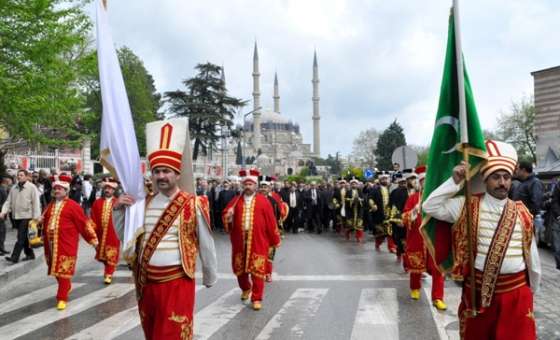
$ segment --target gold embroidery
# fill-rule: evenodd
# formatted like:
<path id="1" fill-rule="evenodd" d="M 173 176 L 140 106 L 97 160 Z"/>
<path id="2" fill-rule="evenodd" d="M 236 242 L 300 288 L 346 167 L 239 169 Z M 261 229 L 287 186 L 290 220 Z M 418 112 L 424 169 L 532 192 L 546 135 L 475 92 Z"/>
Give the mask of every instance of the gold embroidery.
<path id="1" fill-rule="evenodd" d="M 66 203 L 67 199 L 65 199 L 57 207 L 56 203 L 52 203 L 51 214 L 50 219 L 48 224 L 51 231 L 52 229 L 52 240 L 50 240 L 52 245 L 51 254 L 51 260 L 50 275 L 56 275 L 56 269 L 58 257 L 58 248 L 59 224 L 62 211 Z"/>
<path id="2" fill-rule="evenodd" d="M 108 263 L 112 265 L 116 265 L 118 261 L 118 249 L 115 247 L 110 246 L 106 246 L 105 253 L 105 257 Z"/>
<path id="3" fill-rule="evenodd" d="M 508 200 L 504 208 L 503 215 L 499 222 L 493 239 L 486 257 L 483 273 L 481 287 L 481 303 L 482 307 L 487 307 L 490 305 L 495 288 L 497 279 L 506 253 L 508 244 L 513 233 L 515 225 L 517 213 L 516 205 L 513 201 Z"/>
<path id="4" fill-rule="evenodd" d="M 72 256 L 68 256 L 62 255 L 60 257 L 59 274 L 73 275 L 71 274 L 73 274 L 76 261 L 76 257 Z"/>
<path id="5" fill-rule="evenodd" d="M 164 210 L 164 212 L 158 221 L 154 229 L 144 247 L 141 258 L 137 265 L 135 277 L 136 284 L 137 298 L 141 297 L 141 293 L 147 277 L 146 270 L 148 263 L 156 249 L 157 245 L 171 225 L 177 217 L 177 213 L 173 214 L 171 211 L 171 207 L 178 206 L 177 212 L 181 212 L 188 194 L 183 192 L 179 192 Z"/>
<path id="6" fill-rule="evenodd" d="M 112 211 L 113 201 L 112 199 L 108 200 L 106 199 L 103 204 L 101 218 L 101 225 L 102 235 L 101 242 L 99 246 L 99 258 L 104 261 L 106 254 L 106 252 L 104 255 L 104 251 L 106 243 L 106 239 L 109 226 L 109 222 L 111 217 Z"/>
<path id="7" fill-rule="evenodd" d="M 188 340 L 192 339 L 192 320 L 191 320 L 185 315 L 176 315 L 173 311 L 172 314 L 169 318 L 169 320 L 174 322 L 180 324 L 181 330 L 180 339 L 184 340 Z"/>

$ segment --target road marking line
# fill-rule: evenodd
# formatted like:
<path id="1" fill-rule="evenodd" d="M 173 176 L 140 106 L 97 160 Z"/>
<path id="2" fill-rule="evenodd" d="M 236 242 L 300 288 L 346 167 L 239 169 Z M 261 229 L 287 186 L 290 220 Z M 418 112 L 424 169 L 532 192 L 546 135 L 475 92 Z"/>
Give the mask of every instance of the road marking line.
<path id="1" fill-rule="evenodd" d="M 102 334 L 104 339 L 113 339 L 137 327 L 140 327 L 140 321 L 139 317 L 138 306 L 135 306 L 115 314 L 106 319 L 103 320 L 67 338 L 66 340 L 89 340 L 98 339 L 100 334 Z M 198 284 L 195 288 L 195 293 L 205 287 Z"/>
<path id="2" fill-rule="evenodd" d="M 280 275 L 275 272 L 273 275 L 273 281 L 401 281 L 410 279 L 406 275 L 394 273 L 380 274 L 356 275 Z M 218 273 L 216 278 L 224 280 L 237 280 L 237 276 L 231 273 Z M 103 277 L 103 270 L 95 270 L 93 271 L 87 272 L 81 275 L 83 277 Z M 132 272 L 128 270 L 120 270 L 115 272 L 114 277 L 132 277 Z M 202 272 L 196 272 L 195 277 L 197 279 L 202 279 Z"/>
<path id="3" fill-rule="evenodd" d="M 445 328 L 453 322 L 458 322 L 458 317 L 457 312 L 461 297 L 461 287 L 445 287 L 445 293 L 444 300 L 448 306 L 447 311 L 438 311 L 431 303 L 431 286 L 425 286 L 423 289 L 428 301 L 430 310 L 438 331 L 439 337 L 442 340 L 460 340 L 460 334 L 459 329 L 455 330 L 449 330 Z"/>
<path id="4" fill-rule="evenodd" d="M 351 339 L 368 339 L 372 337 L 388 340 L 399 340 L 399 322 L 397 292 L 395 288 L 376 288 L 374 289 L 363 289 L 360 298 L 352 332 Z"/>
<path id="5" fill-rule="evenodd" d="M 16 338 L 31 332 L 61 319 L 66 318 L 84 311 L 95 306 L 114 299 L 122 297 L 132 290 L 135 286 L 128 284 L 113 283 L 112 285 L 81 297 L 75 300 L 70 300 L 65 311 L 57 311 L 54 307 L 39 313 L 31 315 L 22 319 L 4 326 L 0 328 L 0 332 L 3 338 L 10 339 Z"/>
<path id="6" fill-rule="evenodd" d="M 264 340 L 271 339 L 275 331 L 283 327 L 288 318 L 294 318 L 298 321 L 294 326 L 290 328 L 288 338 L 293 339 L 304 339 L 304 330 L 316 314 L 323 299 L 327 293 L 329 289 L 308 289 L 302 288 L 295 291 L 284 305 L 266 325 L 255 340 Z"/>
<path id="7" fill-rule="evenodd" d="M 81 275 L 78 276 L 80 277 L 96 277 L 103 278 L 104 274 L 104 270 L 94 270 L 85 273 Z M 118 270 L 113 273 L 113 278 L 128 277 L 132 277 L 132 271 L 124 269 L 125 270 Z"/>
<path id="8" fill-rule="evenodd" d="M 35 303 L 49 299 L 53 299 L 56 295 L 58 287 L 58 284 L 54 284 L 43 288 L 7 301 L 0 304 L 0 315 L 10 312 Z M 85 285 L 84 283 L 72 283 L 72 288 L 75 289 L 79 288 Z"/>
<path id="9" fill-rule="evenodd" d="M 404 281 L 409 280 L 407 275 L 393 273 L 383 274 L 357 275 L 280 275 L 273 273 L 272 281 Z M 228 273 L 218 273 L 217 275 L 218 279 L 229 280 L 238 280 L 235 275 Z M 198 279 L 202 278 L 202 274 L 198 272 L 194 275 Z"/>
<path id="10" fill-rule="evenodd" d="M 240 292 L 239 288 L 234 288 L 219 298 L 214 302 L 201 310 L 194 316 L 194 339 L 200 340 L 209 338 L 217 331 L 235 317 L 242 309 L 247 307 L 239 299 Z"/>
<path id="11" fill-rule="evenodd" d="M 105 339 L 112 339 L 140 325 L 140 322 L 138 312 L 138 307 L 135 306 L 115 314 L 110 317 L 65 339 L 70 340 L 88 340 L 99 339 L 101 335 Z"/>

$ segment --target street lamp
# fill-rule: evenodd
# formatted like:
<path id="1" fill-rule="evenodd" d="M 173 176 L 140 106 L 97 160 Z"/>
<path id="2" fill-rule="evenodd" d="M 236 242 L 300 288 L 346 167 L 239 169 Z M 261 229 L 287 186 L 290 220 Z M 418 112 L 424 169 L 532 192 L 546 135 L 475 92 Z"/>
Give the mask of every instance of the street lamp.
<path id="1" fill-rule="evenodd" d="M 243 123 L 241 131 L 242 135 L 242 139 L 243 143 L 241 150 L 242 166 L 242 168 L 245 168 L 246 162 L 245 160 L 244 149 L 246 145 L 245 136 L 245 131 L 246 117 L 249 115 L 261 110 L 263 108 L 261 107 L 257 107 L 257 108 L 251 111 L 244 114 L 243 117 Z"/>

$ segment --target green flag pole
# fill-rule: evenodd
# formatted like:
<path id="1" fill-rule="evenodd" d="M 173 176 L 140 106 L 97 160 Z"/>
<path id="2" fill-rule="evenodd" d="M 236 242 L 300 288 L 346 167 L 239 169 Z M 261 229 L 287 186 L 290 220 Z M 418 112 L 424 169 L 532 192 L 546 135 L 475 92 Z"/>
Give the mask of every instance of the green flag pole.
<path id="1" fill-rule="evenodd" d="M 459 99 L 459 112 L 461 140 L 463 155 L 466 166 L 464 191 L 465 195 L 466 220 L 467 224 L 467 244 L 469 257 L 470 269 L 469 279 L 471 288 L 470 292 L 471 304 L 472 308 L 471 315 L 473 317 L 477 316 L 476 299 L 476 287 L 473 245 L 472 238 L 473 234 L 471 208 L 470 172 L 469 159 L 469 142 L 465 90 L 464 74 L 461 41 L 459 7 L 459 0 L 453 0 L 453 11 L 455 35 L 455 42 L 457 65 L 457 79 Z"/>

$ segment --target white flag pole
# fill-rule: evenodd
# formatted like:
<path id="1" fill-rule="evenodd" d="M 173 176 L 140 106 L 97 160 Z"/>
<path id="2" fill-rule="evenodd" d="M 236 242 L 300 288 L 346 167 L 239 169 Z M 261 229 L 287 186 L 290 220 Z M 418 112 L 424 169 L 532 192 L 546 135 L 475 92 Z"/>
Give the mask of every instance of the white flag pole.
<path id="1" fill-rule="evenodd" d="M 467 118 L 464 70 L 461 39 L 459 1 L 460 0 L 453 0 L 453 7 L 454 29 L 455 38 L 457 79 L 459 102 L 459 114 L 460 124 L 461 142 L 463 154 L 463 159 L 467 166 L 465 173 L 465 183 L 464 187 L 466 214 L 467 234 L 467 248 L 469 259 L 469 267 L 470 299 L 471 305 L 470 316 L 474 317 L 477 315 L 476 298 L 476 291 L 475 268 L 474 264 L 475 260 L 474 255 L 474 245 L 472 241 L 473 226 L 472 223 L 471 199 L 469 153 L 469 142 Z"/>

